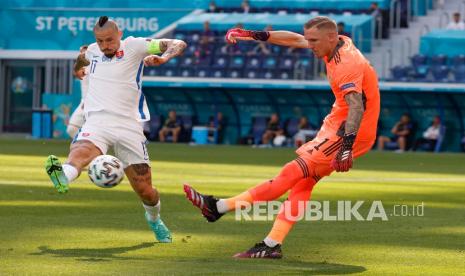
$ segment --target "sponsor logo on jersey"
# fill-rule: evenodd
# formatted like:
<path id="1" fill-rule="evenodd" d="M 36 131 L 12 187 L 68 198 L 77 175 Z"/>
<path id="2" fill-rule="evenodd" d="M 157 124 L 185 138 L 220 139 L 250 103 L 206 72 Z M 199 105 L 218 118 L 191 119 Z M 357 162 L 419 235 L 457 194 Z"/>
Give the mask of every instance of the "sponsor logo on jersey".
<path id="1" fill-rule="evenodd" d="M 345 90 L 349 88 L 352 88 L 356 86 L 354 83 L 347 83 L 343 85 L 340 87 L 340 90 Z"/>
<path id="2" fill-rule="evenodd" d="M 84 137 L 86 137 L 90 136 L 90 133 L 82 133 L 83 138 Z"/>
<path id="3" fill-rule="evenodd" d="M 124 51 L 122 50 L 116 52 L 116 58 L 118 59 L 122 59 L 120 58 L 124 57 Z"/>

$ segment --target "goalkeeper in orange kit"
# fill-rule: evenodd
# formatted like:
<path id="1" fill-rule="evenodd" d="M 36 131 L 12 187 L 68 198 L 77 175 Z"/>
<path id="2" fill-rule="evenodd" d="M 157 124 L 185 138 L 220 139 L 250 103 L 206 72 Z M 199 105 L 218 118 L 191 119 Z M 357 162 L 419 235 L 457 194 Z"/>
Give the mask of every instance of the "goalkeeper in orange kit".
<path id="1" fill-rule="evenodd" d="M 375 142 L 377 125 L 380 108 L 380 100 L 377 74 L 349 37 L 338 35 L 336 22 L 327 17 L 317 17 L 308 21 L 304 26 L 304 35 L 286 31 L 253 31 L 235 28 L 228 31 L 226 37 L 227 43 L 235 43 L 239 40 L 257 40 L 279 45 L 297 48 L 309 48 L 317 58 L 323 59 L 326 65 L 328 79 L 333 93 L 336 99 L 331 111 L 324 120 L 322 126 L 315 139 L 301 146 L 296 152 L 298 157 L 285 165 L 277 176 L 258 185 L 234 197 L 223 199 L 201 194 L 188 185 L 184 185 L 184 190 L 188 199 L 198 208 L 209 222 L 214 222 L 227 212 L 251 203 L 275 200 L 288 191 L 290 192 L 277 217 L 269 234 L 260 242 L 245 252 L 237 253 L 234 257 L 245 258 L 282 258 L 281 246 L 301 211 L 299 202 L 308 202 L 313 188 L 317 182 L 334 171 L 345 172 L 352 168 L 353 160 L 369 151 Z"/>

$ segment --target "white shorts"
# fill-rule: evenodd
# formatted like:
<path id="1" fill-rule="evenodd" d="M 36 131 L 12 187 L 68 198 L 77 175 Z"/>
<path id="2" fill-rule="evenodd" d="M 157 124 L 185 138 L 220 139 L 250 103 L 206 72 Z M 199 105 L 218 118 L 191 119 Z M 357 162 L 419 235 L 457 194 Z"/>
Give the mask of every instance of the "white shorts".
<path id="1" fill-rule="evenodd" d="M 115 156 L 121 160 L 125 168 L 133 164 L 142 164 L 140 163 L 150 164 L 147 148 L 147 140 L 143 133 L 143 129 L 142 124 L 135 119 L 127 118 L 102 112 L 93 112 L 88 115 L 84 124 L 72 143 L 83 140 L 88 140 L 98 147 L 103 154 L 107 153 L 109 147 L 113 147 Z"/>
<path id="2" fill-rule="evenodd" d="M 80 128 L 82 127 L 85 121 L 85 117 L 83 105 L 83 101 L 81 101 L 77 108 L 75 110 L 72 114 L 69 120 L 69 125 L 72 125 L 79 129 Z"/>

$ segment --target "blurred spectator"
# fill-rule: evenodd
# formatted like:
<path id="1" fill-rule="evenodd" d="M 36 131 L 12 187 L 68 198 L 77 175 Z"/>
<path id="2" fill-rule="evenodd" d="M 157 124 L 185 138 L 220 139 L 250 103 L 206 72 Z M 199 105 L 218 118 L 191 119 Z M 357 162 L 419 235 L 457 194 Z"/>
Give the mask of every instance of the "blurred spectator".
<path id="1" fill-rule="evenodd" d="M 413 125 L 410 116 L 407 114 L 402 114 L 400 121 L 397 122 L 392 129 L 391 132 L 394 136 L 390 137 L 384 136 L 378 136 L 378 150 L 384 150 L 386 143 L 393 142 L 397 142 L 398 150 L 395 152 L 404 152 L 407 148 L 407 143 L 412 133 Z"/>
<path id="2" fill-rule="evenodd" d="M 447 25 L 446 29 L 451 30 L 465 30 L 465 25 L 463 21 L 461 21 L 461 16 L 459 12 L 457 12 L 453 14 L 453 21 L 452 21 Z"/>
<path id="3" fill-rule="evenodd" d="M 409 26 L 408 18 L 409 4 L 411 4 L 411 0 L 400 0 L 400 7 L 401 11 L 400 22 L 400 27 L 403 28 L 408 28 Z M 395 20 L 394 22 L 397 22 L 397 18 Z M 396 12 L 395 15 L 397 14 Z"/>
<path id="4" fill-rule="evenodd" d="M 202 57 L 210 55 L 211 50 L 212 48 L 211 46 L 214 41 L 215 37 L 215 33 L 210 28 L 210 26 L 209 21 L 205 21 L 204 24 L 204 29 L 201 35 L 199 43 L 199 47 L 198 56 Z"/>
<path id="5" fill-rule="evenodd" d="M 170 112 L 169 110 L 168 118 L 166 119 L 164 124 L 162 128 L 159 132 L 159 141 L 161 142 L 165 142 L 167 137 L 167 136 L 171 134 L 172 136 L 173 143 L 177 143 L 181 129 L 181 123 L 177 118 L 176 111 L 172 110 Z"/>
<path id="6" fill-rule="evenodd" d="M 303 116 L 300 119 L 298 127 L 298 132 L 294 135 L 293 140 L 294 138 L 294 144 L 296 147 L 300 147 L 301 145 L 314 138 L 317 132 L 309 123 L 307 118 Z"/>
<path id="7" fill-rule="evenodd" d="M 244 0 L 241 4 L 241 9 L 243 13 L 247 14 L 251 12 L 251 8 L 248 0 Z"/>
<path id="8" fill-rule="evenodd" d="M 209 6 L 207 12 L 210 13 L 215 13 L 219 12 L 219 10 L 214 1 L 210 1 Z"/>
<path id="9" fill-rule="evenodd" d="M 439 116 L 435 116 L 431 125 L 431 126 L 426 129 L 423 134 L 423 137 L 416 140 L 412 150 L 415 151 L 420 147 L 423 145 L 427 145 L 428 150 L 430 151 L 434 151 L 437 142 L 440 135 L 441 125 L 440 117 Z"/>
<path id="10" fill-rule="evenodd" d="M 349 37 L 351 37 L 351 34 L 345 31 L 345 23 L 341 22 L 338 22 L 337 25 L 338 30 L 338 34 L 341 35 Z"/>
<path id="11" fill-rule="evenodd" d="M 249 50 L 248 55 L 258 54 L 269 55 L 271 54 L 271 44 L 263 41 L 258 41 L 256 46 L 250 51 Z M 273 29 L 271 25 L 269 25 L 264 28 L 264 31 L 272 31 Z"/>
<path id="12" fill-rule="evenodd" d="M 380 16 L 381 16 L 381 11 L 379 7 L 377 2 L 372 2 L 368 11 L 371 16 L 376 19 L 377 18 Z"/>
<path id="13" fill-rule="evenodd" d="M 262 144 L 266 145 L 270 144 L 270 143 L 275 137 L 284 135 L 284 131 L 281 126 L 278 114 L 274 113 L 271 116 L 266 128 L 265 132 L 262 137 Z"/>
<path id="14" fill-rule="evenodd" d="M 380 35 L 378 29 L 379 31 L 380 24 L 383 24 L 382 19 L 382 13 L 379 7 L 377 2 L 372 2 L 368 11 L 375 21 L 375 38 L 379 37 L 381 34 Z"/>
<path id="15" fill-rule="evenodd" d="M 445 0 L 437 0 L 437 7 L 440 9 L 444 9 L 445 4 Z"/>
<path id="16" fill-rule="evenodd" d="M 208 126 L 210 129 L 208 134 L 208 138 L 212 143 L 214 140 L 214 134 L 216 130 L 217 139 L 215 143 L 222 144 L 224 136 L 225 120 L 223 115 L 222 112 L 218 112 L 215 116 L 210 116 L 208 124 Z"/>

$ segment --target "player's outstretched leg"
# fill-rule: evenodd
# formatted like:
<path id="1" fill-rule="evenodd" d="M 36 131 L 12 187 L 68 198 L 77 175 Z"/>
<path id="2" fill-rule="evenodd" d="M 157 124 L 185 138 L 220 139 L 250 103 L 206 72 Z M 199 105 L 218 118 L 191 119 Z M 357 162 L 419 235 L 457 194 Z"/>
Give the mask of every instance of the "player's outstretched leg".
<path id="1" fill-rule="evenodd" d="M 218 199 L 210 195 L 204 195 L 197 192 L 197 191 L 187 184 L 184 184 L 184 191 L 188 200 L 195 206 L 201 210 L 202 214 L 207 220 L 209 222 L 214 222 L 220 218 L 223 214 L 218 212 L 217 205 Z"/>
<path id="2" fill-rule="evenodd" d="M 278 259 L 282 258 L 281 244 L 278 244 L 273 247 L 271 247 L 267 245 L 262 240 L 262 242 L 255 244 L 255 246 L 244 252 L 234 255 L 234 258 L 259 258 Z"/>
<path id="3" fill-rule="evenodd" d="M 69 184 L 78 177 L 82 169 L 86 166 L 96 157 L 103 153 L 91 141 L 81 140 L 72 143 L 70 149 L 67 162 L 63 165 L 56 156 L 52 155 L 48 156 L 45 165 L 46 172 L 49 176 L 54 186 L 58 191 L 60 193 L 66 193 L 69 188 Z"/>
<path id="4" fill-rule="evenodd" d="M 316 179 L 312 178 L 307 178 L 300 181 L 292 188 L 288 198 L 283 204 L 270 232 L 264 240 L 245 252 L 234 255 L 237 258 L 282 258 L 283 254 L 281 250 L 281 246 L 285 238 L 289 233 L 298 218 L 302 215 L 306 208 L 306 205 L 310 197 L 312 189 L 316 183 Z"/>
<path id="5" fill-rule="evenodd" d="M 145 211 L 145 217 L 149 226 L 155 235 L 157 240 L 162 243 L 172 243 L 172 236 L 169 230 L 160 217 L 160 206 L 161 208 L 160 196 L 157 190 L 152 187 L 150 166 L 146 163 L 139 163 L 137 164 L 132 164 L 125 168 L 125 172 L 132 187 L 141 200 Z"/>
<path id="6" fill-rule="evenodd" d="M 172 237 L 170 232 L 166 225 L 163 222 L 159 216 L 155 221 L 151 221 L 151 216 L 146 211 L 145 216 L 149 226 L 152 230 L 154 233 L 157 240 L 161 243 L 171 243 L 172 241 Z"/>
<path id="7" fill-rule="evenodd" d="M 46 171 L 50 178 L 54 186 L 60 194 L 61 193 L 66 193 L 68 190 L 68 180 L 65 175 L 63 171 L 63 168 L 61 163 L 57 157 L 53 155 L 49 155 L 47 159 L 45 165 L 45 167 Z"/>

